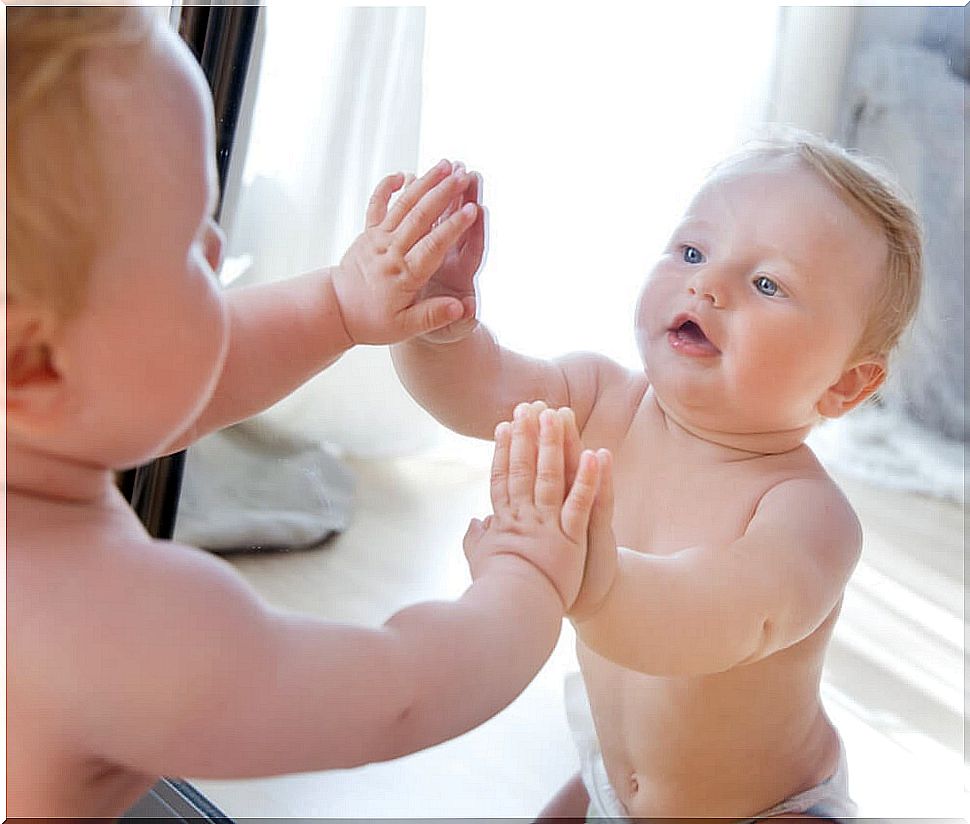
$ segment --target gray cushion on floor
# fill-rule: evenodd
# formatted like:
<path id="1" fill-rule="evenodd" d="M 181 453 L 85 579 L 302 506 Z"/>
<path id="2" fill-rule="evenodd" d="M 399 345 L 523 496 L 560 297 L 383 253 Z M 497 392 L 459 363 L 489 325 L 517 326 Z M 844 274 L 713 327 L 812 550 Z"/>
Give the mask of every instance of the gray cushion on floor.
<path id="1" fill-rule="evenodd" d="M 189 448 L 175 532 L 176 540 L 222 553 L 279 549 L 298 549 L 315 546 L 348 526 L 352 511 L 354 479 L 350 470 L 319 443 L 274 432 L 254 419 L 206 437 Z"/>

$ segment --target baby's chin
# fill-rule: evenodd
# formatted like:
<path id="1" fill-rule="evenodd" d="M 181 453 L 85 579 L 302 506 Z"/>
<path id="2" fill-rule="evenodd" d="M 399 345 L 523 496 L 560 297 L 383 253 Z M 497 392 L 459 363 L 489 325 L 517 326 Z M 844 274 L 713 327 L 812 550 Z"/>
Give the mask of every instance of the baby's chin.
<path id="1" fill-rule="evenodd" d="M 746 410 L 728 407 L 724 402 L 711 399 L 704 401 L 696 397 L 686 399 L 673 392 L 665 392 L 663 387 L 652 386 L 657 404 L 665 416 L 679 428 L 705 441 L 736 449 L 765 454 L 774 454 L 789 451 L 801 445 L 818 422 L 818 416 L 789 414 L 769 416 L 762 410 Z"/>

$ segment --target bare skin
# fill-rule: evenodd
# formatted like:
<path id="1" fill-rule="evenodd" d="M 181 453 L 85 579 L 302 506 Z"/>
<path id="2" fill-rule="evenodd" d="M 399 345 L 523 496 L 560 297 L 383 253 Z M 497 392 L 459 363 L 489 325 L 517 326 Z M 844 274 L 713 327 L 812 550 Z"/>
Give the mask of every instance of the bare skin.
<path id="1" fill-rule="evenodd" d="M 857 557 L 858 536 L 851 511 L 806 447 L 777 455 L 750 455 L 702 442 L 692 454 L 649 392 L 643 398 L 621 444 L 615 447 L 616 514 L 613 524 L 617 545 L 640 549 L 654 568 L 642 570 L 673 590 L 681 575 L 666 576 L 661 559 L 683 560 L 682 548 L 711 546 L 724 553 L 743 536 L 766 493 L 788 482 L 809 479 L 827 492 L 839 522 L 831 537 L 841 545 L 824 571 L 833 578 L 824 609 L 812 615 L 822 621 L 804 637 L 774 652 L 751 644 L 750 664 L 741 657 L 749 638 L 745 624 L 732 626 L 734 601 L 759 597 L 755 586 L 740 585 L 730 595 L 699 582 L 673 596 L 659 595 L 650 612 L 672 638 L 644 638 L 634 660 L 617 663 L 627 644 L 613 644 L 612 633 L 627 631 L 614 625 L 627 617 L 620 605 L 585 620 L 577 619 L 577 652 L 611 784 L 632 816 L 747 816 L 819 783 L 836 769 L 838 741 L 821 705 L 818 692 L 824 655 L 839 609 L 838 585 L 846 579 Z M 733 565 L 705 560 L 695 568 L 686 560 L 682 575 L 731 574 Z M 586 443 L 614 442 L 604 437 L 615 421 L 603 420 L 601 430 L 593 420 L 583 433 Z M 677 640 L 695 645 L 689 658 L 670 648 Z M 711 613 L 698 621 L 695 613 L 705 596 L 710 597 Z M 650 624 L 633 609 L 629 613 L 645 632 Z M 644 472 L 650 477 L 650 494 L 643 494 Z M 677 603 L 682 594 L 698 599 Z"/>
<path id="2" fill-rule="evenodd" d="M 629 371 L 596 354 L 577 353 L 547 363 L 503 349 L 484 326 L 475 326 L 449 342 L 420 336 L 392 349 L 398 373 L 414 397 L 448 427 L 482 438 L 493 420 L 522 398 L 572 406 L 586 447 L 606 447 L 614 457 L 615 518 L 594 509 L 583 589 L 570 614 L 578 635 L 578 655 L 609 780 L 630 816 L 750 817 L 823 780 L 835 769 L 839 740 L 819 701 L 823 658 L 862 539 L 850 505 L 802 441 L 821 418 L 842 416 L 871 394 L 885 376 L 882 361 L 855 353 L 871 296 L 886 260 L 885 240 L 822 181 L 790 159 L 714 177 L 699 193 L 644 284 L 635 320 L 643 371 Z M 588 797 L 577 776 L 550 803 L 543 816 L 584 818 Z M 457 296 L 475 295 L 470 281 L 450 287 Z"/>

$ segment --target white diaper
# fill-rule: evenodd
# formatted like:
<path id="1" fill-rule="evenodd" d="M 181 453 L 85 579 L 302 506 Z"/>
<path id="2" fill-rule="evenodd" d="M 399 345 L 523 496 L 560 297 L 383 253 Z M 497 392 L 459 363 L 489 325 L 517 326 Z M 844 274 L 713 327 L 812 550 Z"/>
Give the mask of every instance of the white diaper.
<path id="1" fill-rule="evenodd" d="M 591 800 L 586 819 L 607 818 L 628 819 L 628 813 L 612 788 L 605 769 L 594 725 L 587 694 L 580 672 L 566 674 L 564 688 L 567 720 L 579 753 L 582 779 Z"/>
<path id="2" fill-rule="evenodd" d="M 580 758 L 582 779 L 590 799 L 586 821 L 607 818 L 629 820 L 629 814 L 610 784 L 600 750 L 585 686 L 580 672 L 566 674 L 564 687 L 567 718 Z M 778 816 L 788 813 L 809 813 L 820 818 L 838 820 L 855 816 L 858 810 L 848 795 L 847 765 L 845 753 L 840 740 L 840 753 L 838 765 L 833 775 L 815 787 L 790 798 L 747 821 L 753 822 L 765 817 Z"/>

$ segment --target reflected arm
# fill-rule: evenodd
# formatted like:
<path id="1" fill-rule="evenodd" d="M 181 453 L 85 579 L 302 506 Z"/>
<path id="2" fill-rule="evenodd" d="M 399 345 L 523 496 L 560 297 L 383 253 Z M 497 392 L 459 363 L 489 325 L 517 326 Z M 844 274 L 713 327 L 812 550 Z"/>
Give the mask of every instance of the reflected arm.
<path id="1" fill-rule="evenodd" d="M 601 372 L 617 366 L 601 356 L 589 353 L 578 353 L 551 360 L 532 359 L 501 346 L 492 332 L 480 323 L 467 337 L 452 343 L 433 343 L 418 337 L 392 347 L 392 358 L 399 377 L 410 394 L 442 424 L 463 435 L 491 440 L 497 423 L 511 418 L 517 403 L 542 400 L 551 408 L 567 406 L 572 408 L 581 432 L 586 422 L 598 394 Z"/>
<path id="2" fill-rule="evenodd" d="M 763 658 L 804 638 L 823 622 L 838 602 L 859 555 L 862 537 L 857 519 L 839 490 L 829 480 L 794 480 L 780 484 L 764 496 L 744 535 L 732 543 L 698 545 L 664 556 L 618 547 L 614 579 L 604 598 L 590 612 L 574 620 L 578 636 L 594 652 L 629 669 L 655 675 L 674 676 L 716 672 Z"/>

